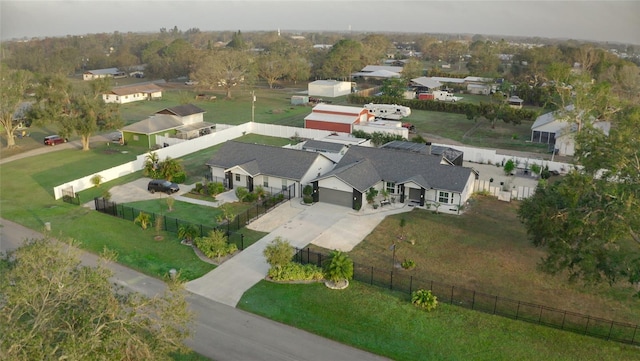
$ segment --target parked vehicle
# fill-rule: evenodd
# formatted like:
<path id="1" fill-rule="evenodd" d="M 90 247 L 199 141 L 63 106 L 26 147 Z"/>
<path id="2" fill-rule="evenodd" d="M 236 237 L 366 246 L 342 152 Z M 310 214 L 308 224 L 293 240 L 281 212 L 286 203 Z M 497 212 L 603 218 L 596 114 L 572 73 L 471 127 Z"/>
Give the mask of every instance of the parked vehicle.
<path id="1" fill-rule="evenodd" d="M 63 138 L 58 135 L 51 135 L 44 138 L 44 145 L 54 146 L 55 145 L 64 143 L 68 141 L 66 138 Z"/>
<path id="2" fill-rule="evenodd" d="M 377 119 L 384 119 L 399 120 L 410 115 L 411 111 L 409 107 L 393 104 L 378 104 L 370 103 L 364 105 L 364 108 L 368 110 L 369 114 L 373 114 Z"/>
<path id="3" fill-rule="evenodd" d="M 458 97 L 447 91 L 433 91 L 432 93 L 435 99 L 435 100 L 451 102 L 456 102 L 464 98 Z"/>
<path id="4" fill-rule="evenodd" d="M 169 194 L 175 193 L 179 191 L 179 186 L 175 183 L 165 180 L 157 179 L 155 180 L 151 180 L 148 184 L 148 192 L 155 193 L 156 191 L 163 192 Z"/>

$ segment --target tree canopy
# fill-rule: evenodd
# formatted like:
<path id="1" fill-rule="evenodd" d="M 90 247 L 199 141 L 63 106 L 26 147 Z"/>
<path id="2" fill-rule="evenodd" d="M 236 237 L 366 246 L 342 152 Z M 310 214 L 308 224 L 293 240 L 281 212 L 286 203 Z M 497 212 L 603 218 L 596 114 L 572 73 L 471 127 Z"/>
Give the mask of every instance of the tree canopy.
<path id="1" fill-rule="evenodd" d="M 0 258 L 0 359 L 8 360 L 171 360 L 171 353 L 187 351 L 182 341 L 189 335 L 188 324 L 191 318 L 180 284 L 170 281 L 166 294 L 160 297 L 148 298 L 136 293 L 130 293 L 114 287 L 108 279 L 113 275 L 103 264 L 93 267 L 81 265 L 75 248 L 45 239 L 28 240 L 22 247 Z"/>
<path id="2" fill-rule="evenodd" d="M 4 129 L 7 139 L 7 147 L 11 147 L 15 146 L 15 137 L 14 133 L 21 125 L 21 118 L 26 114 L 25 107 L 25 94 L 31 83 L 31 73 L 23 70 L 11 71 L 6 70 L 3 64 L 2 72 L 4 78 L 0 83 L 0 126 Z"/>
<path id="3" fill-rule="evenodd" d="M 524 223 L 530 238 L 536 246 L 546 247 L 548 254 L 542 261 L 542 268 L 552 273 L 568 271 L 571 279 L 579 279 L 590 282 L 607 281 L 611 283 L 624 279 L 632 283 L 640 283 L 640 107 L 628 108 L 616 115 L 609 136 L 588 124 L 576 137 L 577 146 L 576 157 L 581 166 L 571 171 L 560 180 L 550 185 L 543 183 L 539 185 L 534 196 L 523 201 L 519 211 L 520 218 Z"/>

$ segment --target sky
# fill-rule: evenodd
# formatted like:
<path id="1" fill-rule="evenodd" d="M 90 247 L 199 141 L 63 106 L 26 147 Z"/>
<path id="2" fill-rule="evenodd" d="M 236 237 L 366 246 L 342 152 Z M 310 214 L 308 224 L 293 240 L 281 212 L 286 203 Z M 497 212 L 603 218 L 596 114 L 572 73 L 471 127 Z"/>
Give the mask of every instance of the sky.
<path id="1" fill-rule="evenodd" d="M 491 35 L 522 36 L 615 42 L 640 45 L 640 0 L 625 1 L 603 0 L 599 1 L 505 0 L 500 1 L 478 0 L 415 0 L 411 1 L 373 0 L 301 0 L 295 1 L 273 0 L 175 0 L 171 1 L 153 0 L 108 1 L 102 0 L 78 0 L 74 1 L 54 0 L 37 1 L 29 0 L 0 0 L 0 38 L 4 40 L 37 37 L 52 37 L 95 33 L 130 32 L 157 32 L 162 28 L 172 29 L 175 25 L 182 31 L 195 27 L 203 31 L 236 30 L 247 31 L 267 31 L 271 30 L 296 31 L 410 32 L 415 33 L 461 33 Z"/>

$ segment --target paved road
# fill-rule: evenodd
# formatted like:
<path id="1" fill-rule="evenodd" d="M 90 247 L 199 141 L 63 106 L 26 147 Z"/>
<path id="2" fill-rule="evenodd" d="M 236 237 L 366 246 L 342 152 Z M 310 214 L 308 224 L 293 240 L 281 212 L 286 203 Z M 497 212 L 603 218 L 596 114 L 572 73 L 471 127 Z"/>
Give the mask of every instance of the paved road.
<path id="1" fill-rule="evenodd" d="M 190 308 L 196 315 L 193 325 L 194 336 L 187 341 L 187 345 L 198 353 L 219 361 L 235 360 L 244 361 L 258 360 L 265 361 L 297 360 L 322 361 L 343 360 L 347 361 L 366 360 L 388 360 L 382 357 L 335 342 L 301 330 L 278 323 L 190 293 L 187 298 Z M 110 267 L 114 273 L 113 281 L 131 290 L 150 296 L 163 292 L 165 285 L 162 281 L 145 275 L 118 264 L 111 264 Z M 16 248 L 25 238 L 40 238 L 44 235 L 11 222 L 0 218 L 0 250 L 8 250 Z M 94 266 L 98 260 L 95 255 L 82 251 L 81 256 L 83 263 Z"/>

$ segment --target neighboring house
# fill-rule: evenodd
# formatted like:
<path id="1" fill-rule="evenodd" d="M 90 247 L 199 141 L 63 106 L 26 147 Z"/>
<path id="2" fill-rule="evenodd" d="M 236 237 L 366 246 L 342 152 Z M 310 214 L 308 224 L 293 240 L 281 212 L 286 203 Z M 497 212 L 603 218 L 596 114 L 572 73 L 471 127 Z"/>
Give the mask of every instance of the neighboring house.
<path id="1" fill-rule="evenodd" d="M 308 95 L 314 97 L 312 96 L 323 97 L 330 97 L 332 98 L 350 94 L 352 89 L 352 83 L 348 82 L 333 80 L 317 80 L 308 84 Z"/>
<path id="2" fill-rule="evenodd" d="M 403 66 L 376 65 L 367 65 L 360 71 L 352 74 L 352 77 L 373 78 L 385 79 L 392 78 L 400 78 L 403 70 Z"/>
<path id="3" fill-rule="evenodd" d="M 541 114 L 535 121 L 531 127 L 531 142 L 536 143 L 549 144 L 549 149 L 562 156 L 573 156 L 575 152 L 575 135 L 577 131 L 577 124 L 563 120 L 559 111 Z M 610 127 L 610 123 L 605 121 L 594 121 L 590 124 L 599 129 L 608 135 Z M 574 110 L 574 105 L 568 105 L 564 110 L 570 112 Z"/>
<path id="4" fill-rule="evenodd" d="M 433 206 L 444 212 L 457 213 L 471 196 L 476 175 L 472 169 L 450 165 L 439 156 L 392 149 L 352 146 L 332 171 L 313 180 L 314 201 L 330 203 L 358 209 L 366 202 L 366 194 L 369 189 L 387 190 L 391 197 L 397 198 L 399 202 L 408 203 L 414 206 L 425 207 Z"/>
<path id="5" fill-rule="evenodd" d="M 123 136 L 123 141 L 131 145 L 145 146 L 151 149 L 164 145 L 158 142 L 158 137 L 176 137 L 185 139 L 189 139 L 197 137 L 202 134 L 210 132 L 214 125 L 203 120 L 204 110 L 192 104 L 186 104 L 175 107 L 167 108 L 159 111 L 150 117 L 141 121 L 131 124 L 121 129 Z"/>
<path id="6" fill-rule="evenodd" d="M 291 187 L 292 191 L 291 196 L 302 197 L 302 187 L 318 177 L 330 171 L 336 164 L 322 153 L 232 141 L 226 141 L 215 153 L 211 159 L 205 163 L 210 169 L 213 180 L 224 180 L 225 186 L 230 189 L 238 187 L 245 187 L 251 192 L 259 185 L 269 192 L 274 193 Z"/>
<path id="7" fill-rule="evenodd" d="M 123 104 L 138 101 L 160 99 L 162 98 L 162 88 L 153 83 L 144 83 L 140 84 L 136 84 L 112 88 L 109 92 L 102 94 L 103 99 L 105 103 L 114 103 Z"/>
<path id="8" fill-rule="evenodd" d="M 422 77 L 411 79 L 410 85 L 415 88 L 419 92 L 428 92 L 435 89 L 439 89 L 442 85 L 442 83 L 430 77 L 426 77 L 422 76 Z"/>
<path id="9" fill-rule="evenodd" d="M 403 69 L 403 66 L 398 66 L 378 65 L 367 65 L 359 72 L 365 73 L 369 73 L 382 70 L 395 73 L 402 73 Z"/>
<path id="10" fill-rule="evenodd" d="M 368 110 L 363 107 L 357 107 L 334 105 L 321 103 L 314 106 L 311 113 L 304 118 L 304 128 L 324 130 L 347 133 L 352 133 L 355 125 L 367 122 L 375 118 L 373 115 L 369 114 Z"/>
<path id="11" fill-rule="evenodd" d="M 509 106 L 509 107 L 517 109 L 522 109 L 524 101 L 524 100 L 520 98 L 517 96 L 512 96 L 508 98 L 507 102 Z"/>
<path id="12" fill-rule="evenodd" d="M 340 143 L 317 140 L 306 140 L 302 145 L 302 150 L 321 153 L 336 163 L 340 160 L 345 153 L 348 148 L 348 146 L 344 144 Z"/>
<path id="13" fill-rule="evenodd" d="M 492 87 L 490 85 L 482 84 L 478 84 L 472 83 L 474 84 L 467 84 L 467 91 L 469 94 L 482 95 L 489 95 L 491 92 Z"/>
<path id="14" fill-rule="evenodd" d="M 84 72 L 83 75 L 83 80 L 88 81 L 86 80 L 91 80 L 109 77 L 120 78 L 127 76 L 125 72 L 121 71 L 117 68 L 108 68 L 104 69 L 89 70 Z"/>

